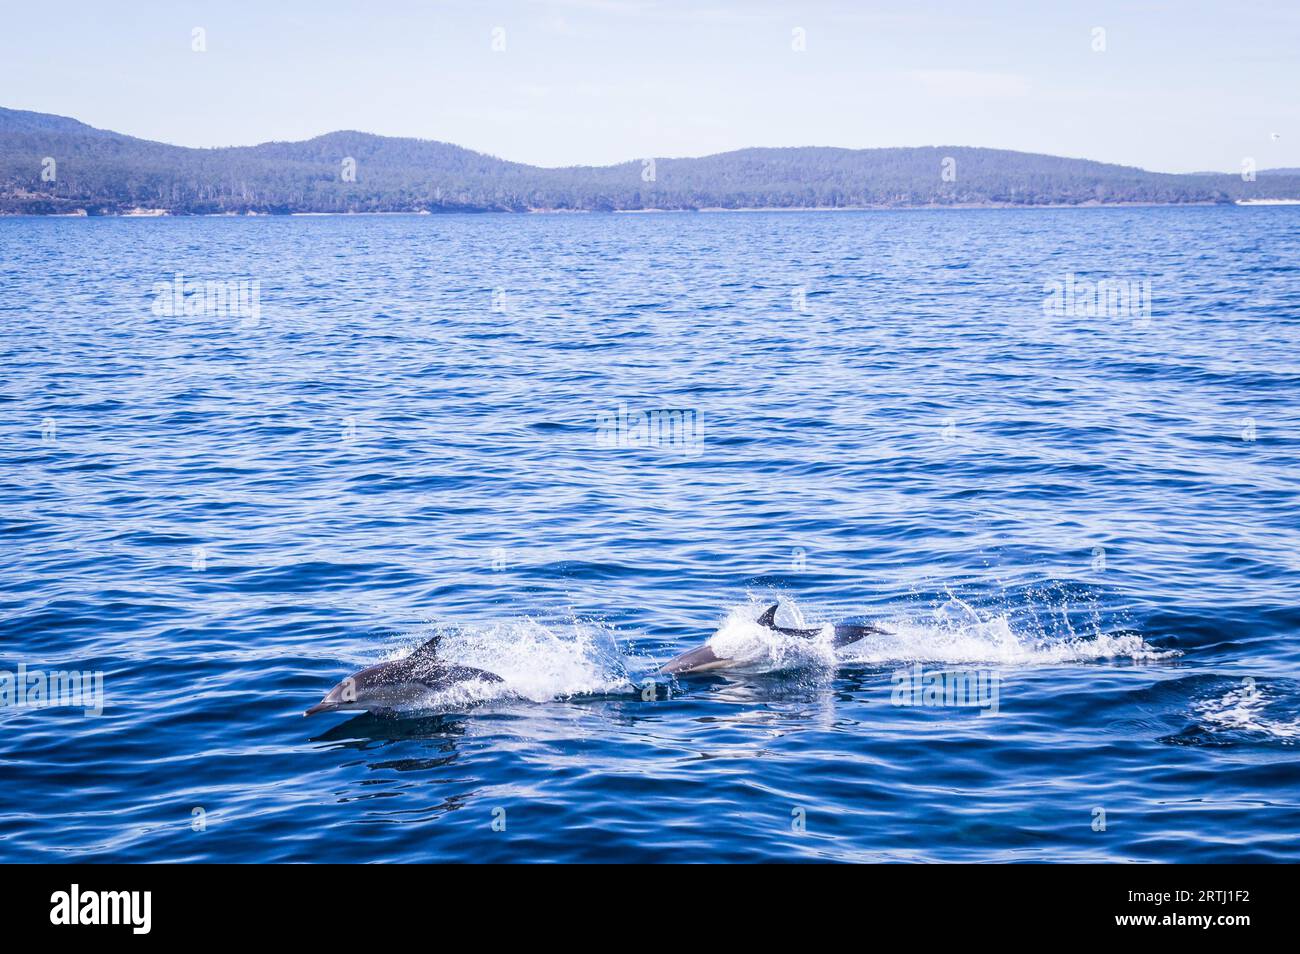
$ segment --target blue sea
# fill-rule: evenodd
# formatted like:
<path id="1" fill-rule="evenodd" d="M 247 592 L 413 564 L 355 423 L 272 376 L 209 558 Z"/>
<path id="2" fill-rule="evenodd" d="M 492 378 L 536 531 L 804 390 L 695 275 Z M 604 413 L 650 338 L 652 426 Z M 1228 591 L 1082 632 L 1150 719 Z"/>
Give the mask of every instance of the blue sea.
<path id="1" fill-rule="evenodd" d="M 1300 847 L 1300 208 L 1193 207 L 772 213 L 47 219 L 0 218 L 0 858 L 6 861 L 552 861 L 1297 862 Z M 443 658 L 501 675 L 498 693 L 386 715 L 302 712 L 353 670 L 402 655 L 437 634 Z M 785 627 L 869 619 L 883 631 L 848 645 L 774 633 L 753 622 L 773 602 Z M 667 658 L 708 641 L 737 668 L 674 679 L 654 672 Z"/>

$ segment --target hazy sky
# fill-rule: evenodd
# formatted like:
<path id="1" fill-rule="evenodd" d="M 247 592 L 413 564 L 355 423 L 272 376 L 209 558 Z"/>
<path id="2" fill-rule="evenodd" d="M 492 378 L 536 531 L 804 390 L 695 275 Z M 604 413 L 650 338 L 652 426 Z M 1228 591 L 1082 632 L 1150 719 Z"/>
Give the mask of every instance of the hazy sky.
<path id="1" fill-rule="evenodd" d="M 75 0 L 54 5 L 6 0 L 0 22 L 0 105 L 63 114 L 135 136 L 192 146 L 248 144 L 346 129 L 445 140 L 514 160 L 546 165 L 601 164 L 649 156 L 699 155 L 752 145 L 979 145 L 1099 159 L 1164 171 L 1237 170 L 1248 155 L 1262 168 L 1300 165 L 1300 1 L 1127 3 L 989 0 L 947 3 L 727 0 L 645 0 L 338 2 L 319 0 L 112 3 Z M 191 50 L 194 28 L 205 30 L 206 53 Z M 1104 28 L 1105 52 L 1094 51 L 1094 28 Z M 796 28 L 803 31 L 807 48 L 797 52 Z"/>

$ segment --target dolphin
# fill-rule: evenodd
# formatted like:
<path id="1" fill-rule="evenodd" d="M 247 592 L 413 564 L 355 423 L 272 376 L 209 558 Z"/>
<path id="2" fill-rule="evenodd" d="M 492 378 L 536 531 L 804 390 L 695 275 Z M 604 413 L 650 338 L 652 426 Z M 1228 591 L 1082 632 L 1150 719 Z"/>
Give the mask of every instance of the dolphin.
<path id="1" fill-rule="evenodd" d="M 432 694 L 457 685 L 477 683 L 486 684 L 504 682 L 501 677 L 493 673 L 471 667 L 447 664 L 436 656 L 437 647 L 442 637 L 439 633 L 405 658 L 368 667 L 355 673 L 333 687 L 320 702 L 305 711 L 304 717 L 321 712 L 365 710 L 382 713 L 401 708 L 416 708 Z"/>
<path id="2" fill-rule="evenodd" d="M 708 643 L 673 658 L 662 666 L 659 671 L 668 674 L 683 674 L 729 668 L 737 664 L 735 660 L 718 656 Z M 844 624 L 835 624 L 831 644 L 836 648 L 850 644 L 868 635 L 877 634 L 885 635 L 887 631 L 870 624 Z M 783 635 L 812 639 L 822 635 L 823 628 L 800 629 L 778 626 L 774 620 L 779 604 L 774 604 L 761 614 L 757 621 L 758 624 Z"/>

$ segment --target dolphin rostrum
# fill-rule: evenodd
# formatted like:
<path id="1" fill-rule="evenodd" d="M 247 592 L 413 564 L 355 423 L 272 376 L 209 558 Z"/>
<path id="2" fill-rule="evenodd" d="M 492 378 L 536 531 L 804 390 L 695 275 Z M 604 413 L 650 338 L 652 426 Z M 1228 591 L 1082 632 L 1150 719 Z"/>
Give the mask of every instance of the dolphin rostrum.
<path id="1" fill-rule="evenodd" d="M 667 674 L 682 674 L 727 668 L 737 665 L 735 660 L 718 656 L 710 645 L 707 643 L 674 658 L 660 667 L 660 671 Z M 837 648 L 850 644 L 868 635 L 877 634 L 886 634 L 885 630 L 870 624 L 853 624 L 846 623 L 834 625 L 831 645 Z M 774 620 L 779 604 L 772 604 L 757 620 L 758 624 L 779 634 L 814 639 L 822 634 L 823 628 L 800 629 L 778 626 Z"/>
<path id="2" fill-rule="evenodd" d="M 503 679 L 496 674 L 471 667 L 447 664 L 435 654 L 441 637 L 440 633 L 429 640 L 405 658 L 368 667 L 346 678 L 327 693 L 321 701 L 304 712 L 305 717 L 321 712 L 368 710 L 374 712 L 386 712 L 401 708 L 417 708 L 434 694 L 458 685 L 501 683 Z"/>

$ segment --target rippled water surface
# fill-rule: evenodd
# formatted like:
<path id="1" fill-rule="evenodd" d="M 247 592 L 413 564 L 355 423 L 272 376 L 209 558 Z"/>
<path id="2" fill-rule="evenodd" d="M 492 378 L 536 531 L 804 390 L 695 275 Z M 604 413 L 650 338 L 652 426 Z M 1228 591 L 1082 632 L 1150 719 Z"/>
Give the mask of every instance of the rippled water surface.
<path id="1" fill-rule="evenodd" d="M 1185 209 L 0 221 L 0 669 L 102 672 L 105 710 L 11 704 L 0 710 L 0 855 L 6 860 L 1001 860 L 1300 861 L 1300 475 L 1300 209 Z M 477 706 L 387 716 L 301 713 L 349 671 L 402 654 L 437 632 L 447 659 L 501 674 L 505 691 Z M 1045 282 L 1149 281 L 1150 316 L 1045 313 Z M 167 314 L 154 290 L 180 273 L 189 281 L 258 281 L 258 314 Z M 846 647 L 770 634 L 752 621 L 777 599 L 787 626 L 868 617 L 887 631 Z M 660 662 L 706 640 L 747 662 L 743 671 L 675 680 L 651 675 Z M 667 408 L 697 428 L 660 447 L 608 425 Z M 962 707 L 901 690 L 950 672 L 994 692 Z"/>

